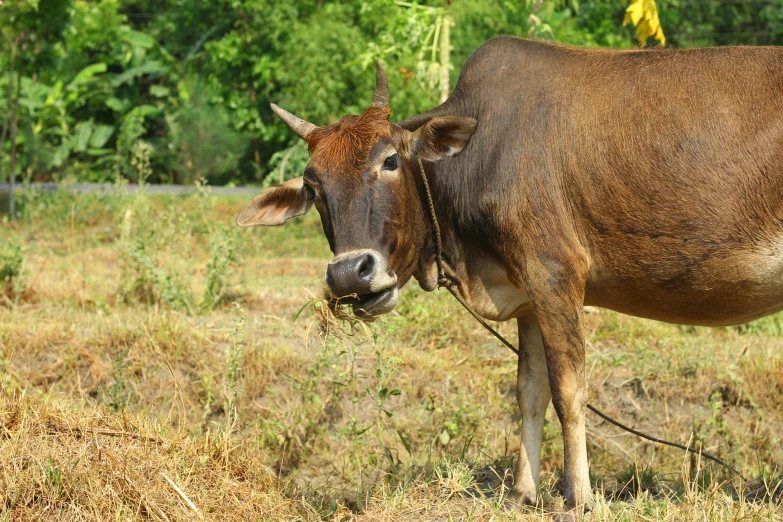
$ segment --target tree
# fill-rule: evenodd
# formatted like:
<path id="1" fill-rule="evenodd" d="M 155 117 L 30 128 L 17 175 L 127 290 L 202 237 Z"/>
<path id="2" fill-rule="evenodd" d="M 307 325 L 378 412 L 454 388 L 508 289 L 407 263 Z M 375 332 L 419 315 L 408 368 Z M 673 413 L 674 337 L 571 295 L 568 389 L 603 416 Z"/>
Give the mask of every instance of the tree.
<path id="1" fill-rule="evenodd" d="M 70 0 L 43 0 L 43 5 L 39 5 L 39 0 L 25 0 L 2 6 L 5 22 L 0 28 L 0 33 L 6 48 L 10 49 L 10 57 L 8 66 L 7 93 L 4 110 L 3 129 L 0 138 L 0 167 L 7 136 L 10 134 L 10 158 L 8 176 L 10 185 L 9 212 L 12 220 L 15 214 L 14 203 L 14 185 L 16 172 L 18 137 L 18 118 L 22 86 L 22 75 L 47 69 L 51 66 L 55 52 L 54 47 L 62 38 L 63 30 L 68 21 L 67 8 Z"/>

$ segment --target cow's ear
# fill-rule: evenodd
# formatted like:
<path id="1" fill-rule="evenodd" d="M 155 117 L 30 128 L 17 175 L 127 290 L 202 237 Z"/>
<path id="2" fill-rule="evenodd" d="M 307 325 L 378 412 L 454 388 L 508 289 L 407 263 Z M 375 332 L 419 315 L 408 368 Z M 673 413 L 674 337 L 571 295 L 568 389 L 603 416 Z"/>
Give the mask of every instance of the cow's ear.
<path id="1" fill-rule="evenodd" d="M 281 225 L 289 219 L 306 213 L 312 205 L 313 199 L 310 192 L 304 187 L 303 178 L 299 177 L 265 190 L 260 194 L 244 209 L 240 213 L 237 218 L 237 224 L 244 227 L 262 225 L 268 226 Z"/>
<path id="2" fill-rule="evenodd" d="M 477 126 L 477 121 L 469 117 L 446 116 L 433 118 L 411 134 L 409 148 L 412 155 L 431 161 L 437 161 L 446 156 L 452 156 L 458 153 L 464 148 Z"/>

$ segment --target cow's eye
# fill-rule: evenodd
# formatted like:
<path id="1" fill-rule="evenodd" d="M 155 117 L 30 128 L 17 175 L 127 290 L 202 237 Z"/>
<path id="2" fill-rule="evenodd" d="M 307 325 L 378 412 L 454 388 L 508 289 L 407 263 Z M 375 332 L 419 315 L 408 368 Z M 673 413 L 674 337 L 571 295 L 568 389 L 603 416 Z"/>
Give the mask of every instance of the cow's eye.
<path id="1" fill-rule="evenodd" d="M 383 166 L 383 170 L 388 170 L 392 171 L 397 169 L 399 167 L 400 159 L 398 154 L 395 153 L 385 159 Z"/>
<path id="2" fill-rule="evenodd" d="M 314 199 L 316 194 L 314 190 L 310 185 L 304 184 L 304 190 L 306 194 L 306 196 L 308 200 L 312 200 Z"/>

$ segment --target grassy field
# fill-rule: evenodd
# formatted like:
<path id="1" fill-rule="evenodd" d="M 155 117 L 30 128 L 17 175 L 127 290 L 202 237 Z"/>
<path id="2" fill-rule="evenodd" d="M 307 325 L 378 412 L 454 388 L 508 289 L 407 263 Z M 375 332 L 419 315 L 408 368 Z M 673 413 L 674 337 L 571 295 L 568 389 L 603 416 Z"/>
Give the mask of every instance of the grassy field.
<path id="1" fill-rule="evenodd" d="M 559 492 L 562 464 L 560 426 L 551 407 L 545 428 L 541 505 L 522 513 L 503 507 L 520 441 L 514 357 L 469 317 L 444 290 L 427 295 L 413 285 L 402 292 L 397 312 L 372 324 L 335 323 L 323 314 L 321 278 L 330 253 L 315 214 L 274 229 L 239 230 L 232 222 L 245 201 L 211 196 L 205 191 L 186 197 L 24 194 L 20 219 L 0 227 L 0 521 L 79 520 L 544 520 L 563 503 Z M 588 449 L 598 502 L 590 520 L 783 520 L 783 317 L 775 316 L 741 327 L 710 329 L 668 325 L 603 311 L 586 314 L 590 403 L 619 420 L 656 436 L 703 448 L 740 468 L 747 481 L 676 449 L 652 445 L 588 414 Z M 501 332 L 516 341 L 515 323 L 498 325 Z"/>

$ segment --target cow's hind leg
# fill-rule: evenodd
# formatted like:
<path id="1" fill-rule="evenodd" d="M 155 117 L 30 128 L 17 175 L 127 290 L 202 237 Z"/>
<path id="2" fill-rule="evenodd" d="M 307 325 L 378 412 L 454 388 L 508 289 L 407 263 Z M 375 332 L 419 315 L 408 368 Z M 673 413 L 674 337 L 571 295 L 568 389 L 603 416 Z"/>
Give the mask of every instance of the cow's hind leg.
<path id="1" fill-rule="evenodd" d="M 551 396 L 546 359 L 541 331 L 533 314 L 518 319 L 519 343 L 517 398 L 522 417 L 522 433 L 520 453 L 514 476 L 514 484 L 509 494 L 509 500 L 522 505 L 535 505 L 540 483 L 540 466 L 544 419 Z"/>

